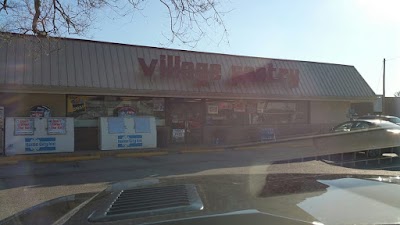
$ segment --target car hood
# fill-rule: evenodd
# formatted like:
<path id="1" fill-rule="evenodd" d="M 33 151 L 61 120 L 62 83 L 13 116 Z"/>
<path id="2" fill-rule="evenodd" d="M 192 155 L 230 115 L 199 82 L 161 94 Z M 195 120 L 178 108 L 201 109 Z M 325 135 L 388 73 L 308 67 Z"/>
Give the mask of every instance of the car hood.
<path id="1" fill-rule="evenodd" d="M 252 224 L 263 224 L 267 222 L 279 224 L 395 224 L 400 222 L 400 185 L 396 184 L 400 179 L 396 177 L 388 178 L 383 177 L 333 176 L 303 177 L 299 179 L 295 176 L 288 178 L 288 174 L 265 179 L 265 174 L 250 178 L 246 176 L 234 175 L 181 177 L 175 178 L 134 180 L 114 183 L 101 193 L 93 193 L 90 197 L 86 194 L 84 199 L 76 197 L 63 198 L 67 205 L 71 205 L 70 201 L 78 198 L 80 204 L 53 221 L 47 220 L 43 209 L 49 208 L 56 209 L 50 202 L 22 212 L 1 222 L 5 224 L 13 224 L 17 221 L 23 224 L 27 221 L 31 224 L 35 224 L 34 220 L 41 219 L 37 224 L 161 224 L 243 224 L 244 220 Z M 95 223 L 89 221 L 90 216 L 105 207 L 114 200 L 113 194 L 122 190 L 126 190 L 150 187 L 160 187 L 193 183 L 204 206 L 201 210 L 163 214 L 154 214 L 143 216 L 135 216 Z M 60 208 L 60 201 L 56 201 L 58 205 Z"/>
<path id="2" fill-rule="evenodd" d="M 400 185 L 392 183 L 380 182 L 376 180 L 370 179 L 343 178 L 332 180 L 317 180 L 322 184 L 327 185 L 326 192 L 320 195 L 306 199 L 297 205 L 299 207 L 317 219 L 325 224 L 394 224 L 400 222 L 400 194 Z M 399 181 L 398 177 L 393 180 Z"/>

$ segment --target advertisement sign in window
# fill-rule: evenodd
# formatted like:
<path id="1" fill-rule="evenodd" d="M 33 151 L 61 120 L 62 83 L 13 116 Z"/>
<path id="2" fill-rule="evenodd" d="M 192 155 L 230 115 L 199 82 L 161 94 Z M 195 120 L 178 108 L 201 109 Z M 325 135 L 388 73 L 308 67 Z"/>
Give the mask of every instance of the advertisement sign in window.
<path id="1" fill-rule="evenodd" d="M 172 130 L 172 134 L 173 142 L 176 143 L 184 143 L 185 141 L 185 129 L 174 129 Z"/>
<path id="2" fill-rule="evenodd" d="M 237 102 L 235 102 L 234 105 L 234 112 L 245 112 L 246 108 L 246 106 L 245 102 L 239 101 Z"/>
<path id="3" fill-rule="evenodd" d="M 34 133 L 34 120 L 30 118 L 15 118 L 14 121 L 14 129 L 15 135 L 33 135 Z"/>
<path id="4" fill-rule="evenodd" d="M 228 102 L 221 102 L 218 104 L 219 110 L 231 110 L 233 107 L 232 103 Z"/>
<path id="5" fill-rule="evenodd" d="M 51 116 L 51 111 L 49 107 L 40 105 L 36 105 L 38 106 L 33 106 L 30 111 L 30 117 L 43 117 L 47 118 Z"/>
<path id="6" fill-rule="evenodd" d="M 68 105 L 67 110 L 69 113 L 72 112 L 85 112 L 86 110 L 86 105 L 87 97 L 85 96 L 68 96 Z"/>
<path id="7" fill-rule="evenodd" d="M 165 103 L 164 104 L 164 99 L 158 98 L 153 98 L 153 111 L 157 111 L 161 112 L 164 111 L 164 107 Z"/>
<path id="8" fill-rule="evenodd" d="M 257 105 L 257 113 L 263 113 L 264 111 L 265 106 L 265 102 L 258 102 Z"/>
<path id="9" fill-rule="evenodd" d="M 66 119 L 64 118 L 49 118 L 47 121 L 47 127 L 48 125 L 47 133 L 50 135 L 65 135 L 66 133 Z"/>
<path id="10" fill-rule="evenodd" d="M 134 108 L 126 106 L 127 107 L 119 107 L 115 110 L 117 110 L 118 117 L 132 117 L 136 115 L 136 110 Z"/>
<path id="11" fill-rule="evenodd" d="M 213 104 L 209 104 L 208 107 L 208 114 L 218 114 L 219 109 L 218 106 L 219 105 Z"/>

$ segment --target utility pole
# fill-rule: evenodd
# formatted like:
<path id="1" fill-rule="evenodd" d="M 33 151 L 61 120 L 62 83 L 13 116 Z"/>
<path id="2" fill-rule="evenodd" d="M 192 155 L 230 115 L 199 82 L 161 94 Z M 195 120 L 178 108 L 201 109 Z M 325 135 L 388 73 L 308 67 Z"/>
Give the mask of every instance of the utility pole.
<path id="1" fill-rule="evenodd" d="M 386 61 L 384 57 L 383 62 L 383 87 L 382 102 L 382 114 L 386 114 L 384 113 L 385 105 L 385 63 Z"/>

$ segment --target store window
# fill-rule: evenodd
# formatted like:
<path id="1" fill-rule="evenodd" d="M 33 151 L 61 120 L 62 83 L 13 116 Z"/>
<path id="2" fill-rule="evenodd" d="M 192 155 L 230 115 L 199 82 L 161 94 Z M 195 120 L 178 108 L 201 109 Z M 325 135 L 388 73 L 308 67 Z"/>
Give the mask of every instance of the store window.
<path id="1" fill-rule="evenodd" d="M 206 108 L 207 113 L 206 120 L 207 125 L 246 125 L 251 124 L 256 125 L 267 124 L 304 124 L 308 123 L 309 105 L 307 101 L 298 101 L 294 102 L 290 101 L 251 101 L 253 100 L 241 101 L 226 100 L 224 101 L 207 101 Z"/>
<path id="2" fill-rule="evenodd" d="M 106 114 L 104 108 L 104 97 L 102 96 L 68 96 L 67 101 L 67 116 L 72 117 L 76 119 L 82 120 L 87 119 L 95 119 L 99 117 L 106 116 Z"/>
<path id="3" fill-rule="evenodd" d="M 243 125 L 248 124 L 248 114 L 246 111 L 246 102 L 242 101 L 231 101 L 225 100 L 227 101 L 208 101 L 206 105 L 207 110 L 206 119 L 206 125 L 215 125 L 219 126 L 230 125 Z"/>
<path id="4" fill-rule="evenodd" d="M 129 113 L 129 115 L 138 116 L 155 116 L 157 125 L 161 126 L 165 125 L 164 100 L 163 98 L 153 98 L 131 97 L 103 96 L 80 96 L 70 95 L 67 99 L 67 116 L 75 118 L 75 126 L 80 127 L 86 127 L 97 126 L 97 118 L 102 117 L 120 116 L 122 111 L 124 113 Z"/>
<path id="5" fill-rule="evenodd" d="M 294 102 L 286 101 L 258 101 L 256 108 L 256 112 L 250 114 L 251 124 L 303 124 L 308 123 L 308 102 L 304 101 L 298 101 Z"/>

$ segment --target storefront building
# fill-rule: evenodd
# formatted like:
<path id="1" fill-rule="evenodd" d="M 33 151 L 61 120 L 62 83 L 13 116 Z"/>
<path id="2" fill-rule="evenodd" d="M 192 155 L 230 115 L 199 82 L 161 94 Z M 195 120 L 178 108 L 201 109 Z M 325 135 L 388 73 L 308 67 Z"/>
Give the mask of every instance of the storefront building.
<path id="1" fill-rule="evenodd" d="M 31 36 L 11 35 L 12 38 L 3 41 L 0 45 L 0 106 L 4 106 L 6 117 L 29 116 L 30 109 L 37 105 L 46 106 L 51 109 L 52 116 L 73 117 L 75 126 L 75 150 L 93 150 L 98 148 L 98 117 L 119 116 L 122 112 L 137 115 L 150 115 L 156 118 L 158 134 L 157 142 L 160 147 L 183 144 L 192 145 L 232 144 L 260 140 L 260 132 L 265 128 L 273 128 L 277 138 L 302 134 L 308 134 L 326 130 L 333 125 L 348 119 L 352 103 L 373 102 L 376 95 L 353 66 L 323 63 L 239 56 L 178 50 L 71 39 L 39 39 Z"/>

